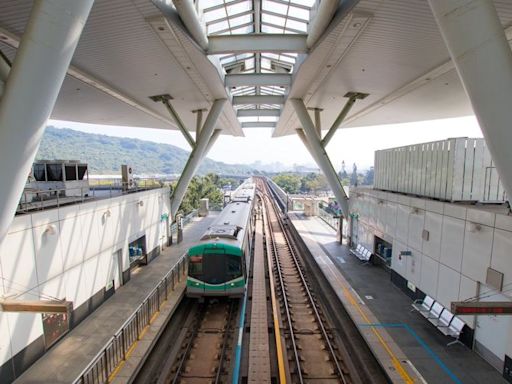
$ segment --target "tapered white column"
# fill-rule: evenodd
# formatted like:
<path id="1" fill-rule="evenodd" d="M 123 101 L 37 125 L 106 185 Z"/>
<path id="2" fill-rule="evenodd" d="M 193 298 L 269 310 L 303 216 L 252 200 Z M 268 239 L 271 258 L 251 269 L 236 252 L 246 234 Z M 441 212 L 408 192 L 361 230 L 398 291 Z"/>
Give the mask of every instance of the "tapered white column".
<path id="1" fill-rule="evenodd" d="M 35 0 L 34 4 L 14 62 L 9 74 L 3 95 L 0 103 L 0 242 L 3 239 L 13 218 L 41 140 L 48 119 L 51 113 L 82 31 L 94 0 Z"/>
<path id="2" fill-rule="evenodd" d="M 175 189 L 171 197 L 171 216 L 173 220 L 180 206 L 189 184 L 194 176 L 199 165 L 206 153 L 211 147 L 209 144 L 213 134 L 218 119 L 226 102 L 226 99 L 217 99 L 213 104 L 207 117 L 199 136 L 179 179 Z"/>
<path id="3" fill-rule="evenodd" d="M 428 0 L 442 35 L 466 92 L 470 100 L 502 182 L 510 199 L 512 195 L 512 53 L 492 0 Z"/>
<path id="4" fill-rule="evenodd" d="M 341 208 L 344 217 L 347 218 L 349 214 L 348 203 L 348 197 L 347 197 L 339 179 L 321 142 L 320 138 L 305 106 L 302 99 L 291 99 L 292 104 L 302 125 L 307 141 L 309 145 L 307 147 L 320 168 L 326 177 L 329 184 Z"/>

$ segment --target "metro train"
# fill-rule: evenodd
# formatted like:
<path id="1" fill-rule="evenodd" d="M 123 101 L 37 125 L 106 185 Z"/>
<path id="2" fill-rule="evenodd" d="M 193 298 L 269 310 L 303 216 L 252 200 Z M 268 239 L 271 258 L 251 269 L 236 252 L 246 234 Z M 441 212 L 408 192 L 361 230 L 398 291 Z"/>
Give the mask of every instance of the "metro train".
<path id="1" fill-rule="evenodd" d="M 243 297 L 247 278 L 247 271 L 252 245 L 253 221 L 252 210 L 256 187 L 253 179 L 249 178 L 234 191 L 229 202 L 212 224 L 202 236 L 197 244 L 189 248 L 187 255 L 188 259 L 188 271 L 186 291 L 186 296 L 196 298 L 225 296 L 230 297 Z"/>

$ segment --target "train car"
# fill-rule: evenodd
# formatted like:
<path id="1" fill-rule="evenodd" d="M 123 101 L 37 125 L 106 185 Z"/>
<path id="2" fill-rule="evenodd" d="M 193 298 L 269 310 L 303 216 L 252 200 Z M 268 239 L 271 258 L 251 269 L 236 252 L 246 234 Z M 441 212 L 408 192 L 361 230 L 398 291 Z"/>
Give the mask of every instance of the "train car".
<path id="1" fill-rule="evenodd" d="M 252 179 L 247 179 L 232 195 L 231 200 L 225 207 L 213 223 L 202 236 L 196 245 L 192 246 L 188 251 L 188 270 L 186 296 L 195 298 L 227 296 L 228 297 L 242 297 L 245 289 L 248 264 L 250 256 L 253 227 L 252 209 L 255 192 L 255 185 Z"/>

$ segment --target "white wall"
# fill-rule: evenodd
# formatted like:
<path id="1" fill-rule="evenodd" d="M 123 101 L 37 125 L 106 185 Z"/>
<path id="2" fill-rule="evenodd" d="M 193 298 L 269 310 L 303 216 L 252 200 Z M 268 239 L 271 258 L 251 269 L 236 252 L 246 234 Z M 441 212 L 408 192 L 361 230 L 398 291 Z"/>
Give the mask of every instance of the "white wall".
<path id="1" fill-rule="evenodd" d="M 477 295 L 479 282 L 481 285 L 480 292 L 486 292 L 487 296 L 499 293 L 484 285 L 488 266 L 504 273 L 503 291 L 504 297 L 512 300 L 512 216 L 507 215 L 506 209 L 446 203 L 363 188 L 351 189 L 350 212 L 359 214 L 358 233 L 359 242 L 368 248 L 373 249 L 375 234 L 393 243 L 392 269 L 445 306 L 449 308 L 452 301 L 462 301 Z M 501 335 L 498 341 L 506 346 L 508 355 L 512 355 L 512 323 L 506 335 Z M 474 316 L 463 316 L 462 318 L 471 328 L 475 328 Z M 487 332 L 476 327 L 475 334 L 476 339 L 483 338 Z M 501 347 L 494 343 L 494 349 L 500 359 L 504 359 Z M 411 251 L 412 255 L 399 257 L 399 252 L 406 250 Z M 428 241 L 422 238 L 423 229 L 430 233 Z"/>
<path id="2" fill-rule="evenodd" d="M 117 250 L 123 249 L 123 270 L 129 269 L 128 243 L 145 233 L 148 252 L 161 245 L 165 238 L 165 226 L 160 222 L 161 215 L 170 212 L 169 189 L 163 188 L 54 209 L 16 217 L 5 239 L 0 244 L 0 296 L 8 297 L 16 295 L 19 299 L 36 300 L 50 297 L 72 301 L 75 309 L 94 295 L 113 280 L 113 255 Z M 0 313 L 0 366 L 9 359 L 43 334 L 41 314 L 13 313 Z M 54 234 L 47 232 L 50 227 Z"/>

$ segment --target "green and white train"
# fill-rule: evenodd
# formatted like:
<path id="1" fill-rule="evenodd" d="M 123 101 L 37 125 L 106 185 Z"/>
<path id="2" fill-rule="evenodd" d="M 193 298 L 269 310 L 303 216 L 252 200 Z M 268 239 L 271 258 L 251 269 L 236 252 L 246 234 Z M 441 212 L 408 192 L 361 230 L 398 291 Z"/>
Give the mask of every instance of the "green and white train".
<path id="1" fill-rule="evenodd" d="M 255 182 L 250 178 L 234 191 L 230 201 L 203 235 L 198 243 L 188 250 L 188 272 L 186 293 L 187 297 L 193 297 L 197 298 L 226 296 L 231 297 L 242 297 L 245 289 L 248 265 L 252 246 L 253 220 L 252 210 L 255 192 Z"/>

